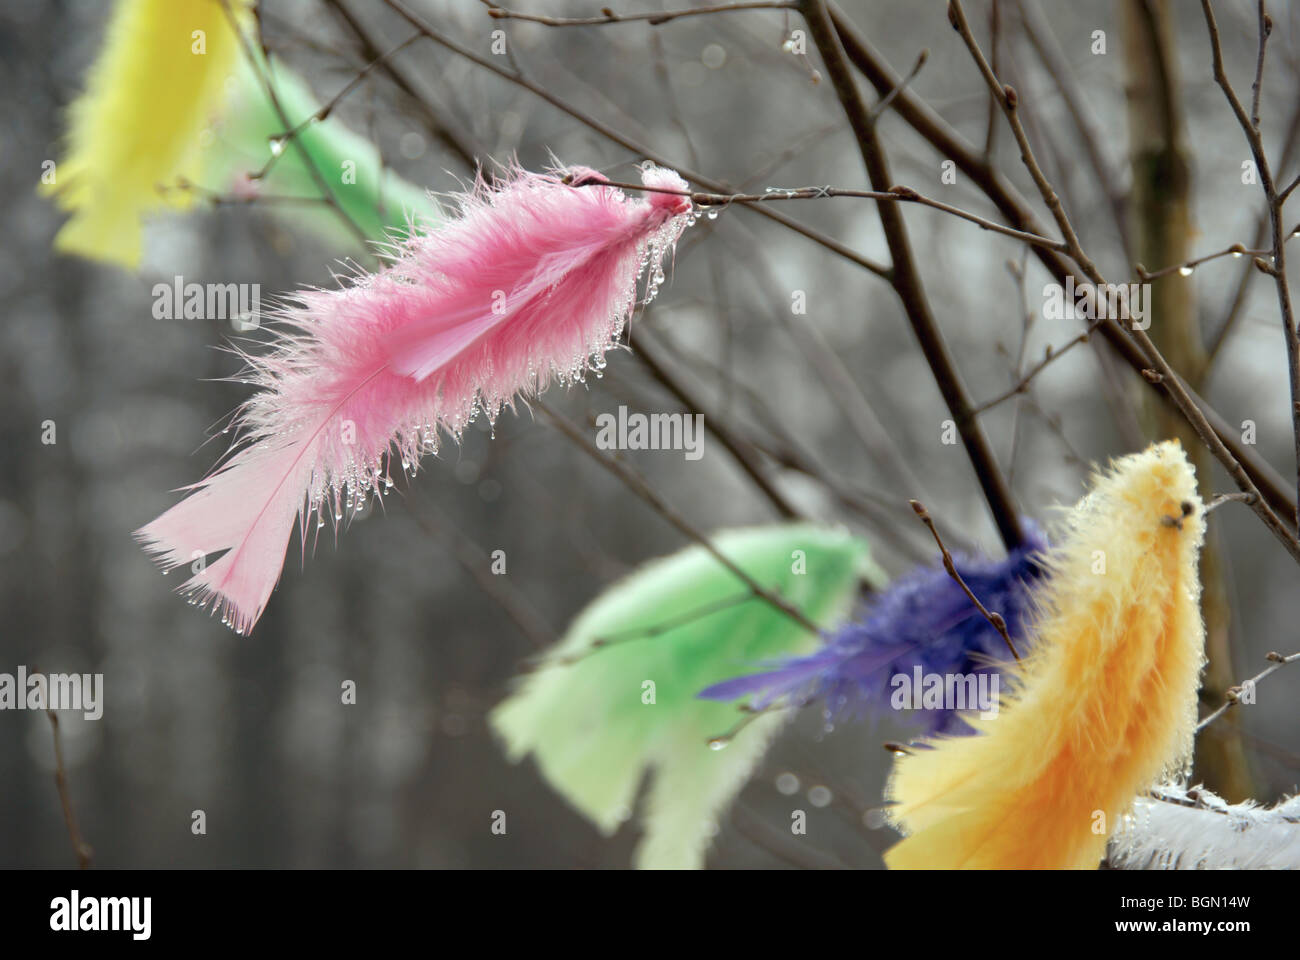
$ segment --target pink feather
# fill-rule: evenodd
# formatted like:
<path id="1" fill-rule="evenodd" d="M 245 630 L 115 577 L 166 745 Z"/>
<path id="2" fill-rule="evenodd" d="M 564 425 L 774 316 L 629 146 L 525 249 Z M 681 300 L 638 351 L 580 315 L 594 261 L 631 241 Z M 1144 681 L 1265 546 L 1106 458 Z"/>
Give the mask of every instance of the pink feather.
<path id="1" fill-rule="evenodd" d="M 519 396 L 537 395 L 553 380 L 578 380 L 614 346 L 636 307 L 639 279 L 649 266 L 646 301 L 658 291 L 664 260 L 694 216 L 688 197 L 654 191 L 635 201 L 585 167 L 538 175 L 515 169 L 496 190 L 479 181 L 461 200 L 460 215 L 437 228 L 395 242 L 393 263 L 340 289 L 301 291 L 281 313 L 271 350 L 260 357 L 243 354 L 249 369 L 241 378 L 262 388 L 237 411 L 235 441 L 221 462 L 180 502 L 134 535 L 166 570 L 224 551 L 177 588 L 199 606 L 211 605 L 236 632 L 248 633 L 261 616 L 281 574 L 291 531 L 297 521 L 305 544 L 309 519 L 338 521 L 390 486 L 389 463 L 394 456 L 413 475 L 421 455 L 438 451 L 440 429 L 457 439 L 480 410 L 492 421 Z M 685 191 L 686 183 L 673 171 L 647 166 L 641 175 L 646 186 Z"/>

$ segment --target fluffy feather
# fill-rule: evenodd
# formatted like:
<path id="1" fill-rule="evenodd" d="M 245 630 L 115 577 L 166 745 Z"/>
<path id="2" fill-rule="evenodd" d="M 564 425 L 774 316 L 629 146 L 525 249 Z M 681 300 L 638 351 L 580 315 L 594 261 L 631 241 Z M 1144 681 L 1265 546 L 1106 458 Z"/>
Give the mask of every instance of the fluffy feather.
<path id="1" fill-rule="evenodd" d="M 1104 854 L 1107 837 L 1139 794 L 1164 778 L 1185 776 L 1190 761 L 1196 715 L 1195 698 L 1204 657 L 1197 560 L 1204 533 L 1203 511 L 1191 466 L 1176 440 L 1118 460 L 1110 473 L 1094 478 L 1092 490 L 1069 514 L 1066 529 L 1046 558 L 1051 576 L 1040 592 L 1032 655 L 1026 660 L 1013 695 L 997 716 L 971 715 L 976 736 L 934 740 L 927 748 L 899 758 L 885 795 L 896 803 L 892 815 L 907 837 L 885 855 L 892 868 L 1096 868 Z"/>
<path id="2" fill-rule="evenodd" d="M 1152 796 L 1140 797 L 1111 840 L 1108 861 L 1114 868 L 1139 870 L 1300 869 L 1300 796 L 1293 796 L 1268 809 L 1249 801 L 1232 805 L 1200 786 L 1190 791 L 1175 783 L 1157 787 Z"/>
<path id="3" fill-rule="evenodd" d="M 89 75 L 85 92 L 70 108 L 67 155 L 56 169 L 55 182 L 41 185 L 42 192 L 55 195 L 60 208 L 74 213 L 55 238 L 56 250 L 135 268 L 141 253 L 141 215 L 166 207 L 186 207 L 191 199 L 182 191 L 161 192 L 160 186 L 173 186 L 179 177 L 197 177 L 200 134 L 221 99 L 223 86 L 240 48 L 225 5 L 215 0 L 121 0 L 113 11 L 104 45 Z M 229 9 L 238 23 L 245 18 L 249 0 L 230 0 Z M 195 31 L 202 31 L 205 53 L 195 53 Z"/>
<path id="4" fill-rule="evenodd" d="M 759 710 L 784 696 L 800 703 L 822 700 L 828 722 L 843 714 L 856 715 L 866 711 L 925 724 L 925 734 L 969 732 L 959 712 L 948 709 L 930 709 L 901 716 L 890 707 L 891 678 L 899 673 L 910 676 L 917 665 L 926 673 L 967 675 L 999 672 L 1011 655 L 1001 634 L 986 620 L 940 564 L 916 570 L 878 593 L 855 620 L 839 628 L 823 647 L 810 654 L 778 661 L 770 671 L 731 678 L 701 691 L 701 698 L 728 701 L 753 693 L 752 706 Z M 964 581 L 989 609 L 1000 613 L 1019 649 L 1027 649 L 1025 635 L 1032 590 L 1044 571 L 1037 559 L 1048 545 L 1034 525 L 1026 520 L 1027 540 L 1001 561 L 978 557 L 954 557 L 955 564 Z"/>
<path id="5" fill-rule="evenodd" d="M 545 780 L 606 835 L 615 833 L 632 813 L 642 781 L 653 772 L 642 806 L 644 831 L 634 859 L 638 868 L 701 868 L 719 816 L 743 787 L 774 736 L 794 713 L 780 710 L 752 717 L 719 749 L 709 749 L 708 740 L 734 730 L 745 716 L 729 705 L 697 699 L 696 691 L 735 670 L 737 663 L 806 650 L 818 639 L 789 617 L 758 599 L 744 600 L 747 586 L 698 544 L 646 564 L 602 592 L 577 617 L 547 657 L 490 716 L 490 725 L 505 743 L 511 761 L 531 754 Z M 830 628 L 849 612 L 861 578 L 883 579 L 864 542 L 839 531 L 801 524 L 719 531 L 712 539 L 718 549 L 757 582 L 788 600 L 817 624 Z M 791 562 L 798 550 L 807 568 L 797 573 Z M 645 700 L 647 679 L 655 684 L 653 703 Z"/>
<path id="6" fill-rule="evenodd" d="M 340 289 L 303 291 L 282 313 L 273 350 L 247 359 L 249 369 L 241 378 L 262 388 L 239 410 L 235 442 L 225 460 L 180 503 L 135 534 L 167 570 L 224 550 L 178 588 L 200 605 L 210 604 L 234 630 L 246 634 L 258 620 L 278 580 L 295 519 L 305 528 L 315 513 L 336 521 L 391 485 L 390 462 L 395 457 L 412 472 L 422 454 L 437 451 L 440 429 L 456 437 L 480 410 L 491 420 L 518 394 L 537 394 L 553 379 L 579 378 L 615 344 L 637 301 L 638 279 L 649 265 L 648 295 L 652 296 L 663 278 L 661 264 L 692 217 L 689 199 L 653 192 L 644 200 L 631 200 L 591 170 L 575 169 L 546 176 L 515 170 L 497 190 L 480 182 L 462 201 L 461 215 L 432 232 L 417 232 L 398 243 L 392 266 Z M 642 173 L 647 186 L 686 186 L 673 172 L 647 166 Z"/>

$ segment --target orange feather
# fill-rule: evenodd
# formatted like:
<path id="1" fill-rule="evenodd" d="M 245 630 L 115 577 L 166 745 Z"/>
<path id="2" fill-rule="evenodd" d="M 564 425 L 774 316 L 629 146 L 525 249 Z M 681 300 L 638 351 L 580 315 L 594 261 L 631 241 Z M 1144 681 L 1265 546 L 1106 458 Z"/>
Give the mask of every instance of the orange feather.
<path id="1" fill-rule="evenodd" d="M 1178 441 L 1169 441 L 1117 461 L 1109 472 L 1094 478 L 1091 492 L 1072 511 L 1048 558 L 1051 575 L 1038 597 L 1033 654 L 1016 670 L 1008 703 L 995 715 L 972 715 L 977 735 L 939 740 L 898 759 L 885 795 L 896 803 L 890 814 L 907 837 L 885 855 L 890 868 L 1096 868 L 1105 853 L 1107 839 L 1138 794 L 1166 778 L 1187 776 L 1196 722 L 1196 694 L 1205 653 L 1197 562 L 1206 524 L 1192 469 Z"/>

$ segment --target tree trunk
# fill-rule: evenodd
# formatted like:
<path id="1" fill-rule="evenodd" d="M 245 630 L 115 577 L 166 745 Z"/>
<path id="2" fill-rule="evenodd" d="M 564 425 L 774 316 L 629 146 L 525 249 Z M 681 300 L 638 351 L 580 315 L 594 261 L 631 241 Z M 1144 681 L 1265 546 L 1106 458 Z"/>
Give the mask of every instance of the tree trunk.
<path id="1" fill-rule="evenodd" d="M 1132 182 L 1129 227 L 1132 251 L 1147 269 L 1157 270 L 1192 258 L 1191 168 L 1185 141 L 1175 40 L 1169 0 L 1120 0 L 1124 39 Z M 1194 281 L 1175 272 L 1151 282 L 1148 306 L 1151 338 L 1176 371 L 1190 383 L 1200 382 L 1208 358 L 1198 318 Z M 1222 558 L 1212 526 L 1200 561 L 1208 662 L 1201 694 L 1203 704 L 1220 705 L 1228 688 L 1236 682 L 1230 647 L 1231 621 Z M 1255 793 L 1235 712 L 1229 712 L 1197 741 L 1194 778 L 1234 803 Z M 1188 424 L 1147 392 L 1145 396 L 1144 424 L 1155 438 L 1179 437 L 1196 469 L 1203 499 L 1212 491 L 1213 459 Z"/>

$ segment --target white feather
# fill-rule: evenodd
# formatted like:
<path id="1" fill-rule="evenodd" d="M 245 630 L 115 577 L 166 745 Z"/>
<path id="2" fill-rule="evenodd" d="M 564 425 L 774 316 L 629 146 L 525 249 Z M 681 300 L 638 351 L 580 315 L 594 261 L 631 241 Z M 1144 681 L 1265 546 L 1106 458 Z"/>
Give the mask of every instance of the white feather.
<path id="1" fill-rule="evenodd" d="M 1200 786 L 1192 789 L 1165 784 L 1138 800 L 1110 841 L 1108 865 L 1120 869 L 1186 870 L 1235 869 L 1300 869 L 1300 794 L 1286 799 L 1268 809 L 1250 801 L 1232 805 Z"/>

